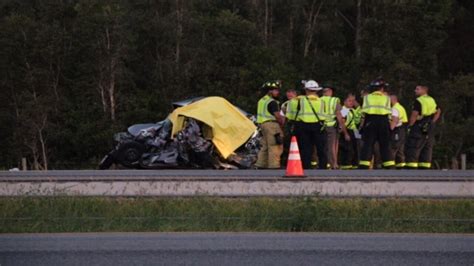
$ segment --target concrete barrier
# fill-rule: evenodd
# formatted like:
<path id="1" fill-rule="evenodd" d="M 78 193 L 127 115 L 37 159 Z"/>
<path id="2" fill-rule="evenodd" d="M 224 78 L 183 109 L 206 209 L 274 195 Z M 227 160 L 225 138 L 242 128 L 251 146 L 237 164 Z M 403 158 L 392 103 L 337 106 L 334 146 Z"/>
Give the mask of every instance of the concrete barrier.
<path id="1" fill-rule="evenodd" d="M 280 197 L 305 196 L 340 197 L 417 197 L 440 198 L 474 198 L 474 177 L 473 173 L 445 173 L 416 171 L 418 176 L 412 176 L 416 173 L 405 174 L 408 172 L 358 171 L 352 175 L 348 172 L 328 171 L 322 173 L 318 171 L 306 171 L 311 175 L 306 178 L 281 178 L 282 171 L 226 171 L 177 171 L 109 171 L 105 172 L 83 171 L 58 172 L 54 171 L 46 172 L 23 172 L 15 174 L 0 173 L 0 196 L 165 196 L 217 196 L 240 197 L 265 196 Z"/>

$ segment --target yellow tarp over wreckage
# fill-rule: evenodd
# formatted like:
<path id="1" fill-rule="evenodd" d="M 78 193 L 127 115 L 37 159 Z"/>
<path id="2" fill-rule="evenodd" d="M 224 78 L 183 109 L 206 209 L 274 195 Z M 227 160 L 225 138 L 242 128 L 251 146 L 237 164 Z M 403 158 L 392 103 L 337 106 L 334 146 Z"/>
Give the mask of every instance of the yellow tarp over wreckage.
<path id="1" fill-rule="evenodd" d="M 212 142 L 225 159 L 236 151 L 235 150 L 247 141 L 256 130 L 255 125 L 233 105 L 225 99 L 220 97 L 208 97 L 189 105 L 175 109 L 168 117 L 173 124 L 172 136 L 175 136 L 184 126 L 185 117 L 193 118 L 206 124 L 212 129 Z"/>

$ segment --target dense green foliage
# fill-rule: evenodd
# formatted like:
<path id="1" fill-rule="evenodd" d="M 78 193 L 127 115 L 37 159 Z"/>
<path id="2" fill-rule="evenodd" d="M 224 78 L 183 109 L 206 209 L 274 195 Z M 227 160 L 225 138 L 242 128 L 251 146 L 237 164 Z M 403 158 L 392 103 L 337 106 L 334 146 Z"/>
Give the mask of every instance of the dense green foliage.
<path id="1" fill-rule="evenodd" d="M 272 198 L 234 199 L 218 198 L 90 198 L 79 197 L 39 198 L 26 197 L 22 198 L 0 198 L 0 233 L 25 232 L 93 232 L 128 231 L 271 231 L 280 232 L 387 232 L 474 233 L 474 204 L 472 200 L 384 199 L 360 199 Z"/>
<path id="2" fill-rule="evenodd" d="M 474 91 L 474 29 L 473 2 L 465 0 L 295 0 L 155 0 L 66 0 L 26 1 L 5 0 L 0 3 L 0 169 L 18 166 L 20 159 L 26 157 L 31 167 L 39 169 L 84 168 L 95 167 L 98 161 L 111 147 L 111 134 L 133 123 L 161 121 L 170 110 L 172 101 L 194 96 L 221 95 L 248 111 L 254 111 L 260 93 L 258 87 L 268 79 L 283 79 L 285 89 L 299 87 L 299 80 L 311 78 L 337 86 L 337 95 L 342 97 L 349 92 L 357 92 L 376 76 L 382 75 L 400 95 L 402 103 L 409 108 L 414 98 L 413 89 L 417 83 L 427 84 L 443 110 L 442 123 L 437 134 L 434 165 L 439 168 L 451 168 L 462 152 L 474 158 Z"/>

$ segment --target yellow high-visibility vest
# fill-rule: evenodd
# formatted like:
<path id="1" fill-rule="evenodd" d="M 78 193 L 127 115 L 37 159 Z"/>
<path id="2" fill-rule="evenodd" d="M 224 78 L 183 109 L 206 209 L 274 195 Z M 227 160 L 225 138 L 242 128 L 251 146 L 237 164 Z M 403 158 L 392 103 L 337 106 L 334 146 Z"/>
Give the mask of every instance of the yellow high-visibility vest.
<path id="1" fill-rule="evenodd" d="M 354 113 L 354 120 L 356 125 L 359 125 L 361 121 L 362 117 L 362 110 L 361 106 L 356 107 L 358 108 L 353 109 Z"/>
<path id="2" fill-rule="evenodd" d="M 346 128 L 350 130 L 354 130 L 357 129 L 356 120 L 356 116 L 355 111 L 351 108 L 349 110 L 345 119 L 345 124 Z"/>
<path id="3" fill-rule="evenodd" d="M 280 109 L 281 107 L 281 111 L 285 114 L 285 117 L 287 112 L 288 112 L 288 107 L 290 100 L 288 100 L 282 103 Z"/>
<path id="4" fill-rule="evenodd" d="M 299 100 L 301 96 L 297 96 L 290 100 L 287 105 L 287 111 L 285 115 L 285 116 L 288 120 L 295 121 L 296 119 L 296 117 L 298 105 Z"/>
<path id="5" fill-rule="evenodd" d="M 422 119 L 424 117 L 430 116 L 436 113 L 437 111 L 437 105 L 435 101 L 431 96 L 427 95 L 425 95 L 418 97 L 417 100 L 421 105 L 421 113 L 418 118 L 418 119 Z"/>
<path id="6" fill-rule="evenodd" d="M 390 98 L 379 91 L 376 91 L 364 97 L 364 101 L 362 107 L 362 113 L 368 114 L 371 115 L 390 115 L 391 113 L 391 109 Z"/>
<path id="7" fill-rule="evenodd" d="M 399 115 L 399 120 L 403 123 L 407 123 L 408 121 L 408 119 L 407 114 L 405 109 L 401 104 L 397 102 L 397 103 L 393 105 L 393 109 L 394 108 L 398 111 Z"/>
<path id="8" fill-rule="evenodd" d="M 328 96 L 324 96 L 320 98 L 324 103 L 325 108 L 324 109 L 325 120 L 325 124 L 330 127 L 335 126 L 336 122 L 336 114 L 337 104 L 341 104 L 339 98 L 335 97 Z"/>
<path id="9" fill-rule="evenodd" d="M 308 123 L 315 123 L 320 121 L 324 121 L 324 103 L 319 97 L 314 95 L 308 96 L 299 96 L 291 101 L 290 100 L 289 107 L 289 113 L 294 114 L 294 120 L 303 122 Z"/>
<path id="10" fill-rule="evenodd" d="M 276 101 L 274 99 L 268 95 L 263 96 L 258 102 L 257 115 L 257 124 L 261 124 L 268 121 L 276 121 L 276 120 L 275 116 L 268 111 L 268 106 L 272 101 Z"/>

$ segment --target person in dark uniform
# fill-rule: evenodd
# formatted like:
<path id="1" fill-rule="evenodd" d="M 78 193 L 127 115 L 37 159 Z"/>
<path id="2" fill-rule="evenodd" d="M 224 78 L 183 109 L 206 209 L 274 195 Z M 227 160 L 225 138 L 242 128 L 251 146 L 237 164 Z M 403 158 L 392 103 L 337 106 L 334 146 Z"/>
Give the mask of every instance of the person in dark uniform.
<path id="1" fill-rule="evenodd" d="M 385 168 L 393 168 L 395 164 L 390 147 L 390 126 L 391 104 L 390 99 L 386 94 L 387 85 L 383 79 L 379 78 L 371 82 L 369 86 L 371 93 L 364 97 L 362 109 L 363 116 L 363 120 L 361 128 L 362 130 L 363 145 L 360 157 L 359 168 L 362 169 L 370 169 L 375 142 L 379 144 L 382 161 L 382 166 Z"/>
<path id="2" fill-rule="evenodd" d="M 303 168 L 308 169 L 312 168 L 311 161 L 314 147 L 316 147 L 319 165 L 318 163 L 319 169 L 327 169 L 326 136 L 324 126 L 324 102 L 318 97 L 317 92 L 322 89 L 317 82 L 313 80 L 310 80 L 305 83 L 305 96 L 299 96 L 291 101 L 290 100 L 288 112 L 293 113 L 295 118 L 295 134 L 300 152 Z"/>
<path id="3" fill-rule="evenodd" d="M 296 90 L 292 89 L 291 89 L 286 92 L 287 101 L 284 102 L 281 106 L 282 115 L 286 117 L 285 122 L 283 129 L 284 138 L 283 139 L 283 152 L 281 156 L 281 164 L 282 168 L 286 168 L 287 162 L 291 140 L 292 134 L 293 136 L 294 124 L 294 114 L 288 112 L 289 106 L 290 101 L 296 97 L 298 96 Z"/>
<path id="4" fill-rule="evenodd" d="M 349 138 L 345 138 L 342 134 L 340 137 L 339 145 L 341 161 L 340 159 L 340 169 L 345 170 L 355 169 L 358 168 L 359 159 L 358 158 L 358 145 L 357 140 L 355 136 L 355 132 L 357 128 L 357 120 L 356 113 L 354 109 L 354 104 L 356 100 L 354 95 L 349 94 L 344 101 L 344 104 L 341 110 L 341 114 L 344 123 L 346 127 Z"/>
<path id="5" fill-rule="evenodd" d="M 420 85 L 415 88 L 415 93 L 418 97 L 415 102 L 409 121 L 409 126 L 408 135 L 406 143 L 406 168 L 411 169 L 430 169 L 431 167 L 433 144 L 434 146 L 434 134 L 435 126 L 441 115 L 441 110 L 437 105 L 436 101 L 432 97 L 428 95 L 429 88 L 426 86 Z"/>
<path id="6" fill-rule="evenodd" d="M 397 94 L 392 94 L 390 95 L 392 107 L 391 124 L 390 123 L 391 131 L 391 145 L 392 153 L 395 159 L 397 169 L 401 169 L 405 167 L 405 152 L 406 132 L 407 128 L 408 120 L 407 114 L 405 108 L 399 103 Z"/>

